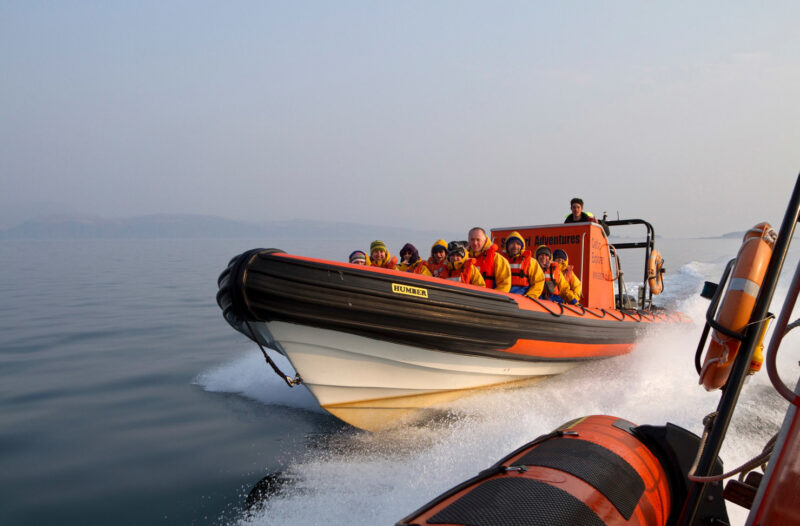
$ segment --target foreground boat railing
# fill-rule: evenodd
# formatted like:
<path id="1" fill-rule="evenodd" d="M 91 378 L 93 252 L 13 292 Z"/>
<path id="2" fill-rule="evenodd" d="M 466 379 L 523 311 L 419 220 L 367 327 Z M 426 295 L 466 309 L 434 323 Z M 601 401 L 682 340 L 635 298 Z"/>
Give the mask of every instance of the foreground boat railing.
<path id="1" fill-rule="evenodd" d="M 722 395 L 715 414 L 709 423 L 705 445 L 699 453 L 694 475 L 701 478 L 710 476 L 715 460 L 719 453 L 750 366 L 754 352 L 759 343 L 763 327 L 769 317 L 768 311 L 781 273 L 800 213 L 800 175 L 796 183 L 773 250 L 764 280 L 762 284 L 749 322 L 745 330 L 739 351 L 733 363 L 730 376 L 722 389 Z M 688 494 L 681 511 L 677 524 L 684 525 L 693 524 L 704 499 L 709 483 L 691 481 Z M 776 325 L 773 337 L 776 348 L 785 332 L 785 323 Z M 793 308 L 794 299 L 789 302 Z"/>

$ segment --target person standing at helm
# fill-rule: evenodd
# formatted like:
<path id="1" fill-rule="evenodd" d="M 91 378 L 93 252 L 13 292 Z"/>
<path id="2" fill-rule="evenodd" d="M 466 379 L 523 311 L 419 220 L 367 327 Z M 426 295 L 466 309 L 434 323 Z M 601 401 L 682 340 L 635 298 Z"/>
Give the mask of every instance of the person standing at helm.
<path id="1" fill-rule="evenodd" d="M 574 197 L 570 202 L 571 213 L 566 216 L 564 223 L 591 222 L 597 222 L 596 218 L 590 213 L 583 210 L 584 204 L 582 198 Z"/>
<path id="2" fill-rule="evenodd" d="M 485 231 L 479 227 L 475 227 L 470 230 L 468 236 L 470 255 L 474 258 L 487 287 L 501 291 L 508 292 L 511 286 L 511 274 L 508 260 L 498 252 L 498 247 L 487 236 Z"/>
<path id="3" fill-rule="evenodd" d="M 545 245 L 540 245 L 536 251 L 536 258 L 544 273 L 545 280 L 543 290 L 539 299 L 547 300 L 559 303 L 566 301 L 573 304 L 578 303 L 574 298 L 569 291 L 569 286 L 561 273 L 559 265 L 551 261 L 552 253 L 550 248 Z M 564 295 L 569 293 L 569 299 Z"/>
<path id="4" fill-rule="evenodd" d="M 553 253 L 553 261 L 558 264 L 561 271 L 569 287 L 572 298 L 579 302 L 582 297 L 582 285 L 580 280 L 575 273 L 573 266 L 568 264 L 568 257 L 565 251 L 561 249 L 556 249 Z"/>
<path id="5" fill-rule="evenodd" d="M 428 269 L 433 277 L 441 277 L 441 275 L 447 271 L 447 242 L 443 239 L 438 239 L 433 245 L 431 249 L 431 255 L 426 264 Z"/>
<path id="6" fill-rule="evenodd" d="M 467 253 L 465 248 L 460 242 L 451 242 L 448 244 L 447 259 L 447 269 L 440 277 L 449 280 L 485 287 L 486 285 L 476 264 L 474 259 L 466 257 Z"/>
<path id="7" fill-rule="evenodd" d="M 509 292 L 528 296 L 532 298 L 539 298 L 544 286 L 544 274 L 536 259 L 532 257 L 530 250 L 525 250 L 525 241 L 518 232 L 514 231 L 506 239 L 504 256 L 508 259 L 511 273 L 511 287 Z"/>
<path id="8" fill-rule="evenodd" d="M 415 246 L 410 243 L 406 243 L 400 251 L 400 256 L 401 260 L 396 269 L 402 271 L 430 276 L 432 275 L 424 261 L 421 260 L 419 253 Z"/>
<path id="9" fill-rule="evenodd" d="M 385 244 L 382 241 L 376 240 L 370 244 L 370 259 L 369 264 L 372 266 L 389 269 L 396 269 L 397 260 L 398 259 L 390 254 Z"/>

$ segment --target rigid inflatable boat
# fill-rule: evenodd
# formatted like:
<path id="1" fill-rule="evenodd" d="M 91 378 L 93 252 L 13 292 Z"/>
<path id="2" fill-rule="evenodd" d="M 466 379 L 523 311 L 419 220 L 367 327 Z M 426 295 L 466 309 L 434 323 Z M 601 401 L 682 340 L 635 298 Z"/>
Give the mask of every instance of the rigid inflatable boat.
<path id="1" fill-rule="evenodd" d="M 328 412 L 357 427 L 370 430 L 386 427 L 412 411 L 459 397 L 475 389 L 504 384 L 522 384 L 541 376 L 561 373 L 583 362 L 624 354 L 631 350 L 639 334 L 658 323 L 688 321 L 683 315 L 653 306 L 653 295 L 662 289 L 663 261 L 654 247 L 653 227 L 643 220 L 621 220 L 603 224 L 585 223 L 492 229 L 491 237 L 499 247 L 512 231 L 520 232 L 529 247 L 544 244 L 566 251 L 583 286 L 581 305 L 559 304 L 422 275 L 288 254 L 276 249 L 254 249 L 233 258 L 220 276 L 217 300 L 229 324 L 258 343 L 273 368 L 264 346 L 287 356 L 298 375 L 293 378 L 281 373 L 290 386 L 302 382 Z M 629 248 L 643 249 L 645 266 L 638 299 L 614 292 L 614 287 L 626 291 L 619 265 L 619 250 Z M 618 225 L 637 225 L 646 229 L 645 241 L 612 245 L 605 231 Z"/>
<path id="2" fill-rule="evenodd" d="M 800 214 L 800 176 L 778 235 L 764 222 L 746 233 L 737 258 L 730 261 L 719 284 L 708 283 L 703 295 L 711 300 L 695 360 L 699 381 L 707 390 L 722 389 L 718 407 L 703 419 L 703 438 L 670 423 L 663 426 L 637 425 L 620 418 L 602 415 L 579 418 L 524 445 L 474 477 L 450 489 L 396 524 L 400 526 L 447 525 L 491 526 L 610 525 L 639 525 L 653 526 L 729 524 L 726 500 L 750 510 L 746 525 L 799 525 L 800 517 L 800 381 L 793 390 L 786 386 L 778 373 L 776 354 L 785 335 L 800 324 L 800 320 L 789 323 L 800 289 L 800 267 L 799 263 L 766 353 L 766 368 L 774 389 L 789 402 L 782 427 L 755 458 L 725 473 L 718 456 L 746 377 L 760 369 L 765 328 L 772 315 L 767 312 Z M 702 355 L 710 332 L 711 338 L 704 360 Z M 796 367 L 790 373 L 795 381 L 798 375 Z"/>

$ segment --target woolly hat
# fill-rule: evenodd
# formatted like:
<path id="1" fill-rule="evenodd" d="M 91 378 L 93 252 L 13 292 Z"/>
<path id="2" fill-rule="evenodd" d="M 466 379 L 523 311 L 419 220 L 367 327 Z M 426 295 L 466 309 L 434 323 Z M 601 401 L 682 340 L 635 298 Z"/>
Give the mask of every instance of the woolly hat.
<path id="1" fill-rule="evenodd" d="M 407 243 L 401 248 L 400 253 L 400 257 L 402 258 L 404 254 L 410 252 L 411 254 L 410 263 L 414 263 L 420 260 L 419 252 L 413 244 Z"/>
<path id="2" fill-rule="evenodd" d="M 360 250 L 356 250 L 351 253 L 349 257 L 349 262 L 354 263 L 362 261 L 366 264 L 367 257 L 366 253 Z"/>
<path id="3" fill-rule="evenodd" d="M 552 252 L 550 248 L 545 245 L 540 245 L 536 250 L 536 255 L 537 259 L 540 254 L 545 253 L 552 258 Z"/>
<path id="4" fill-rule="evenodd" d="M 431 256 L 435 252 L 439 250 L 442 250 L 446 252 L 448 248 L 448 243 L 443 239 L 438 239 L 433 245 L 431 249 Z"/>
<path id="5" fill-rule="evenodd" d="M 553 251 L 552 257 L 554 260 L 559 258 L 563 258 L 566 262 L 568 259 L 568 257 L 565 251 L 561 249 L 555 249 L 557 250 Z"/>
<path id="6" fill-rule="evenodd" d="M 460 254 L 462 257 L 466 257 L 466 250 L 464 246 L 461 242 L 455 241 L 451 241 L 448 245 L 447 249 L 447 253 L 448 257 L 454 254 Z"/>
<path id="7" fill-rule="evenodd" d="M 376 250 L 382 250 L 388 253 L 388 250 L 384 242 L 379 240 L 376 240 L 371 243 L 370 248 L 370 254 Z"/>
<path id="8" fill-rule="evenodd" d="M 516 231 L 514 231 L 507 237 L 505 241 L 506 251 L 508 246 L 509 241 L 518 241 L 521 245 L 521 250 L 525 250 L 525 242 L 521 235 Z"/>

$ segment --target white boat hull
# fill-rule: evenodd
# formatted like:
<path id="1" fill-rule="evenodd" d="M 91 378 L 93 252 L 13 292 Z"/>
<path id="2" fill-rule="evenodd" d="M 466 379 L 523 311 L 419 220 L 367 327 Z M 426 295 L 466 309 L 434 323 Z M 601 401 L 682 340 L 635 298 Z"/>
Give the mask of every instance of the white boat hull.
<path id="1" fill-rule="evenodd" d="M 465 396 L 473 390 L 502 384 L 523 383 L 539 377 L 561 373 L 575 366 L 577 362 L 561 361 L 527 361 L 448 353 L 372 339 L 357 335 L 283 322 L 253 323 L 265 341 L 277 341 L 294 368 L 322 407 L 341 419 L 358 427 L 373 430 L 380 429 L 417 410 Z"/>

